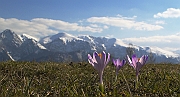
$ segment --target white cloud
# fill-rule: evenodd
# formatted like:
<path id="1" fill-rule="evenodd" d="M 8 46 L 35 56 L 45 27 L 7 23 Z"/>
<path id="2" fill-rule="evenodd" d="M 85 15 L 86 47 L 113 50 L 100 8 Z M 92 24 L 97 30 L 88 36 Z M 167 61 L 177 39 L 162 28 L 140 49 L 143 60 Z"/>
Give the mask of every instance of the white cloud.
<path id="1" fill-rule="evenodd" d="M 35 18 L 37 19 L 33 19 L 32 22 L 35 22 L 39 24 L 43 24 L 49 26 L 47 27 L 51 27 L 55 29 L 67 31 L 77 31 L 81 32 L 82 31 L 97 32 L 101 32 L 103 30 L 100 28 L 96 28 L 98 27 L 93 28 L 89 26 L 85 26 L 84 28 L 84 26 L 80 26 L 76 23 L 72 23 L 66 22 L 59 20 L 46 19 L 42 18 Z"/>
<path id="2" fill-rule="evenodd" d="M 124 19 L 133 20 L 136 18 L 137 18 L 137 16 L 129 17 L 123 17 L 123 16 L 119 14 L 116 16 Z"/>
<path id="3" fill-rule="evenodd" d="M 176 18 L 180 17 L 180 9 L 170 8 L 167 9 L 167 10 L 161 13 L 158 13 L 154 15 L 154 18 Z"/>
<path id="4" fill-rule="evenodd" d="M 125 17 L 120 17 L 120 16 L 118 17 L 92 17 L 87 19 L 88 22 L 95 23 L 99 23 L 108 25 L 117 27 L 122 28 L 132 29 L 139 30 L 143 30 L 150 31 L 163 29 L 163 27 L 159 25 L 147 24 L 149 23 L 141 22 L 136 22 L 135 20 L 131 19 L 127 19 L 127 17 L 123 18 Z"/>
<path id="5" fill-rule="evenodd" d="M 6 29 L 10 29 L 14 31 L 18 34 L 28 33 L 29 35 L 33 36 L 40 37 L 44 35 L 48 35 L 48 33 L 57 33 L 57 31 L 55 30 L 49 29 L 48 26 L 41 24 L 35 23 L 30 21 L 24 20 L 19 20 L 15 18 L 6 19 L 0 18 L 0 30 L 1 32 Z"/>
<path id="6" fill-rule="evenodd" d="M 132 38 L 127 38 L 121 39 L 125 42 L 128 43 L 132 43 L 137 45 L 146 46 L 156 46 L 162 48 L 180 48 L 180 42 L 179 44 L 180 38 L 180 36 L 177 34 L 173 35 L 163 36 L 154 36 L 148 37 Z"/>
<path id="7" fill-rule="evenodd" d="M 94 28 L 100 27 L 96 24 L 90 24 L 91 27 L 96 27 Z"/>
<path id="8" fill-rule="evenodd" d="M 156 21 L 155 24 L 167 24 L 163 21 Z"/>
<path id="9" fill-rule="evenodd" d="M 104 29 L 108 29 L 109 27 L 106 25 L 103 26 Z"/>
<path id="10" fill-rule="evenodd" d="M 122 30 L 124 30 L 124 28 L 119 28 Z"/>
<path id="11" fill-rule="evenodd" d="M 21 34 L 26 33 L 37 38 L 45 36 L 52 34 L 58 33 L 60 30 L 65 31 L 79 31 L 77 32 L 83 31 L 96 32 L 100 32 L 104 29 L 98 27 L 82 26 L 81 26 L 76 23 L 71 23 L 59 20 L 46 19 L 42 18 L 36 18 L 29 21 L 27 20 L 20 20 L 15 18 L 3 19 L 5 18 L 0 18 L 0 30 L 1 32 L 6 29 L 10 29 L 14 31 L 18 34 Z"/>

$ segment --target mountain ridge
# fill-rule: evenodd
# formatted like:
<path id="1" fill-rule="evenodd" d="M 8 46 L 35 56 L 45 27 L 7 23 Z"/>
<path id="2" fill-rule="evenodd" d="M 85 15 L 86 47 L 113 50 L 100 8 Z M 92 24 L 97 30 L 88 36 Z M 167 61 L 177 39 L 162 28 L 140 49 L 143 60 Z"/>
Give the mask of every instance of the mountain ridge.
<path id="1" fill-rule="evenodd" d="M 127 52 L 127 48 L 132 47 L 134 51 L 133 52 L 137 54 L 138 57 L 143 56 L 141 55 L 147 54 L 147 55 L 151 54 L 151 57 L 155 59 L 154 62 L 157 63 L 163 62 L 174 63 L 176 64 L 180 62 L 179 58 L 179 54 L 178 54 L 168 51 L 162 49 L 157 47 L 150 47 L 136 46 L 124 43 L 121 39 L 102 37 L 96 37 L 88 35 L 74 36 L 70 34 L 66 33 L 59 33 L 54 35 L 48 36 L 42 38 L 38 41 L 34 38 L 29 35 L 24 34 L 22 35 L 18 35 L 14 32 L 10 30 L 7 29 L 0 33 L 0 37 L 1 43 L 3 46 L 0 47 L 0 56 L 5 57 L 1 59 L 0 60 L 0 61 L 14 59 L 12 60 L 19 61 L 25 61 L 23 60 L 30 61 L 34 60 L 37 61 L 46 61 L 50 59 L 50 60 L 59 62 L 72 61 L 87 61 L 87 55 L 88 53 L 92 53 L 95 51 L 99 52 L 104 51 L 109 52 L 113 58 L 123 58 L 126 56 Z M 10 37 L 12 38 L 11 41 L 7 41 L 9 36 Z M 15 44 L 18 46 L 12 46 L 14 47 L 10 46 L 13 45 Z"/>

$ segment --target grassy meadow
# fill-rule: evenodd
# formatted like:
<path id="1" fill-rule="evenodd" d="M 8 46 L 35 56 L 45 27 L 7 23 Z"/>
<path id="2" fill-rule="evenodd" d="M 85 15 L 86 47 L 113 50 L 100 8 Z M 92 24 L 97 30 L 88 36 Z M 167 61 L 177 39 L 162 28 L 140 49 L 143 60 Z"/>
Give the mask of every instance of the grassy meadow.
<path id="1" fill-rule="evenodd" d="M 164 64 L 146 64 L 140 71 L 138 87 L 139 88 L 135 89 L 135 72 L 133 68 L 127 64 L 120 69 L 118 76 L 117 81 L 115 81 L 115 67 L 110 62 L 107 66 L 104 71 L 103 78 L 105 88 L 105 92 L 106 93 L 102 94 L 99 89 L 99 77 L 96 70 L 90 64 L 85 62 L 77 63 L 64 63 L 44 62 L 40 63 L 36 62 L 19 62 L 8 61 L 0 63 L 0 93 L 1 97 L 99 97 L 103 96 L 108 97 L 176 97 L 180 96 L 180 65 Z"/>

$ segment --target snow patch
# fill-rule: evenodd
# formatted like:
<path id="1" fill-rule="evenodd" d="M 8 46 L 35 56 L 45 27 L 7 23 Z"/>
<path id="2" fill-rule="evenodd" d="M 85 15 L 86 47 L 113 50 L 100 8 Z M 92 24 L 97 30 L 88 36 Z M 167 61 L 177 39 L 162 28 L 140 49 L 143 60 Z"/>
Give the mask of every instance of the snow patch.
<path id="1" fill-rule="evenodd" d="M 23 40 L 23 41 L 27 39 L 32 39 L 38 41 L 38 39 L 34 37 L 27 34 L 23 34 L 21 35 L 20 36 L 21 40 Z"/>
<path id="2" fill-rule="evenodd" d="M 66 43 L 74 40 L 84 40 L 82 39 L 81 39 L 70 34 L 63 32 L 65 33 L 60 33 L 53 35 L 45 37 L 40 40 L 40 43 L 46 44 L 58 39 L 63 40 L 63 41 L 66 45 Z"/>
<path id="3" fill-rule="evenodd" d="M 170 51 L 165 50 L 157 47 L 151 47 L 151 49 L 152 53 L 156 53 L 158 55 L 165 55 L 167 57 L 165 58 L 174 57 L 178 57 L 179 55 Z"/>

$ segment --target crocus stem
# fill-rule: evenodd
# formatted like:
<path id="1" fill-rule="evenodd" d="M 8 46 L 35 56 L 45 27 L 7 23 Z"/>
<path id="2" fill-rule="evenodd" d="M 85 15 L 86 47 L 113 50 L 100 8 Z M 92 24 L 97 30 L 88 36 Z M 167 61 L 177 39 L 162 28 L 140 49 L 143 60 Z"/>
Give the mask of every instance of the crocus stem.
<path id="1" fill-rule="evenodd" d="M 135 89 L 139 88 L 138 87 L 138 75 L 136 75 L 136 78 Z"/>
<path id="2" fill-rule="evenodd" d="M 115 80 L 115 84 L 117 80 L 117 75 L 116 73 Z"/>
<path id="3" fill-rule="evenodd" d="M 116 74 L 115 83 L 117 80 L 117 76 Z"/>
<path id="4" fill-rule="evenodd" d="M 104 87 L 102 78 L 103 74 L 103 72 L 101 72 L 99 73 L 100 79 L 100 83 L 99 88 L 102 93 L 104 93 Z"/>
<path id="5" fill-rule="evenodd" d="M 100 72 L 99 74 L 100 80 L 100 84 L 103 84 L 103 78 L 102 80 L 103 72 Z"/>
<path id="6" fill-rule="evenodd" d="M 100 83 L 99 88 L 102 94 L 103 92 L 104 94 L 104 86 L 105 85 L 101 84 Z"/>

